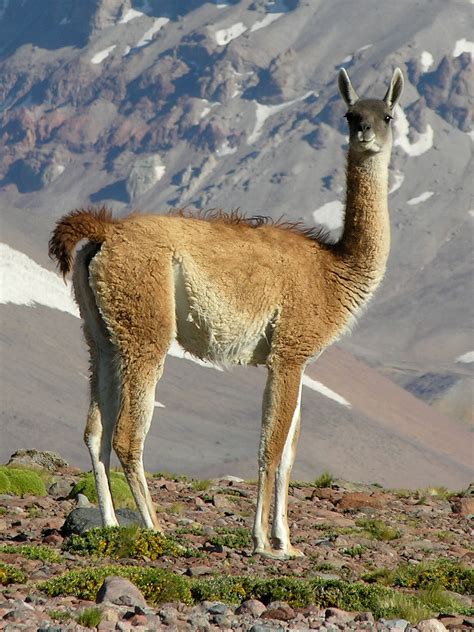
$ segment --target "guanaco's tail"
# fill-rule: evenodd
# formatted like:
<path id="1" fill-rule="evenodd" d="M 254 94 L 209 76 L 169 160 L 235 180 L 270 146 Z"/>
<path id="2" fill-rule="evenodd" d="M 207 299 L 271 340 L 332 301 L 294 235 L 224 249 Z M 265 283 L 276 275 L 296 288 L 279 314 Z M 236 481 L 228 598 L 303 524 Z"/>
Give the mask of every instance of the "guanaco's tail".
<path id="1" fill-rule="evenodd" d="M 110 233 L 113 225 L 117 223 L 117 220 L 113 220 L 111 211 L 104 207 L 97 209 L 85 209 L 75 210 L 66 215 L 58 221 L 49 242 L 49 257 L 56 260 L 59 268 L 62 273 L 64 278 L 71 269 L 73 260 L 73 255 L 75 247 L 80 240 L 85 239 L 93 242 L 102 243 Z"/>

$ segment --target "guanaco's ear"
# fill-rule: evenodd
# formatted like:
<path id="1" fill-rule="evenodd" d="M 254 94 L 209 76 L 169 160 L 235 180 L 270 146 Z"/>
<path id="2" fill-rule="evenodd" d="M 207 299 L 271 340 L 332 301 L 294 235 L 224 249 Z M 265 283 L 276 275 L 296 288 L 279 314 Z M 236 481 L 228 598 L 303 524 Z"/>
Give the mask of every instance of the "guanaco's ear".
<path id="1" fill-rule="evenodd" d="M 403 90 L 404 84 L 403 74 L 398 66 L 394 72 L 391 81 L 390 85 L 385 96 L 383 100 L 391 110 L 395 107 L 399 100 Z"/>
<path id="2" fill-rule="evenodd" d="M 339 72 L 338 79 L 338 85 L 341 96 L 349 107 L 353 105 L 359 100 L 358 96 L 352 85 L 348 75 L 345 69 L 341 68 Z"/>

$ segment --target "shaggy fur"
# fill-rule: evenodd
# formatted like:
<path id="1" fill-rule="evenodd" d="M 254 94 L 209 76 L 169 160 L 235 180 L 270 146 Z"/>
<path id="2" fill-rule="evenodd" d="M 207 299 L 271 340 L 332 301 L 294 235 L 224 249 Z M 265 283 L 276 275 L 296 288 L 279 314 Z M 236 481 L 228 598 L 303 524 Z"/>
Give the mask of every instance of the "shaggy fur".
<path id="1" fill-rule="evenodd" d="M 82 238 L 89 241 L 75 259 L 73 282 L 91 355 L 91 402 L 85 432 L 94 470 L 103 522 L 108 526 L 117 524 L 108 481 L 111 448 L 116 450 L 144 522 L 149 528 L 160 529 L 143 470 L 143 446 L 153 412 L 155 385 L 162 375 L 166 354 L 174 338 L 189 352 L 202 359 L 225 364 L 265 364 L 269 372 L 263 399 L 257 506 L 253 531 L 254 552 L 279 559 L 302 554 L 290 543 L 287 512 L 288 484 L 299 434 L 302 375 L 306 364 L 342 335 L 372 295 L 383 276 L 389 250 L 389 225 L 387 201 L 388 166 L 391 146 L 390 118 L 404 85 L 401 73 L 397 68 L 384 100 L 359 100 L 344 70 L 339 79 L 341 93 L 348 105 L 350 140 L 347 163 L 347 188 L 345 226 L 339 243 L 332 245 L 319 233 L 296 224 L 261 217 L 246 218 L 238 211 L 227 214 L 219 210 L 193 215 L 182 209 L 167 216 L 134 214 L 116 221 L 106 209 L 74 211 L 58 222 L 50 242 L 50 255 L 56 259 L 64 275 L 70 270 L 75 246 Z M 271 533 L 269 529 L 270 502 L 275 486 L 275 503 Z"/>

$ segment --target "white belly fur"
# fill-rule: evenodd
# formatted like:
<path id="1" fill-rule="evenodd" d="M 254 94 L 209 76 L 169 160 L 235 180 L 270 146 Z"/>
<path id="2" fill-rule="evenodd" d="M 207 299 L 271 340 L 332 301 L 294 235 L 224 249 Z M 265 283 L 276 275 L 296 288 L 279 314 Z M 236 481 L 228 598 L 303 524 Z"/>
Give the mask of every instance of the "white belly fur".
<path id="1" fill-rule="evenodd" d="M 238 364 L 264 364 L 269 351 L 269 341 L 272 331 L 272 313 L 257 319 L 246 317 L 221 296 L 217 294 L 211 283 L 200 274 L 198 279 L 193 279 L 193 274 L 183 270 L 183 263 L 175 262 L 174 268 L 175 307 L 176 319 L 176 337 L 181 346 L 190 353 L 202 359 L 206 359 L 217 364 L 227 365 Z"/>

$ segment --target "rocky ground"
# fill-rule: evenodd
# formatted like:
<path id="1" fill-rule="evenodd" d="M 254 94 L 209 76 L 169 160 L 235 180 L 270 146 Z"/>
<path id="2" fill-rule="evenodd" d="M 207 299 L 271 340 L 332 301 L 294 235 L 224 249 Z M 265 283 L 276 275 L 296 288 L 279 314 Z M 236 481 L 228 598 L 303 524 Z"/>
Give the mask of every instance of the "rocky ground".
<path id="1" fill-rule="evenodd" d="M 27 582 L 11 583 L 6 578 L 0 598 L 0 631 L 79 631 L 93 627 L 99 630 L 250 630 L 257 632 L 268 630 L 418 630 L 423 631 L 474 629 L 473 604 L 470 594 L 454 594 L 457 584 L 445 585 L 449 595 L 463 605 L 459 613 L 433 612 L 421 622 L 409 621 L 402 617 L 376 620 L 371 612 L 347 612 L 325 603 L 300 607 L 277 600 L 268 603 L 253 599 L 246 600 L 238 606 L 207 600 L 191 605 L 176 602 L 148 605 L 140 592 L 130 587 L 125 579 L 117 580 L 97 597 L 97 603 L 71 595 L 49 596 L 40 589 L 41 583 L 69 571 L 114 566 L 165 569 L 190 580 L 227 576 L 249 576 L 272 579 L 283 578 L 337 580 L 353 583 L 359 580 L 372 581 L 377 570 L 390 585 L 388 569 L 422 568 L 446 558 L 462 569 L 473 568 L 472 523 L 474 500 L 472 487 L 462 494 L 452 494 L 443 489 L 417 491 L 393 490 L 329 479 L 313 484 L 297 483 L 290 489 L 289 514 L 293 543 L 303 551 L 305 557 L 284 561 L 267 560 L 252 555 L 250 536 L 256 493 L 256 484 L 232 477 L 209 481 L 193 481 L 168 474 L 148 476 L 148 481 L 165 533 L 192 549 L 188 556 L 132 556 L 126 551 L 119 557 L 93 557 L 65 547 L 70 540 L 63 526 L 67 516 L 70 531 L 85 530 L 88 517 L 94 519 L 95 511 L 84 496 L 70 497 L 72 487 L 82 474 L 73 468 L 63 467 L 45 476 L 47 495 L 18 497 L 8 494 L 0 495 L 0 581 L 2 577 L 2 562 L 26 573 Z M 397 588 L 402 592 L 410 593 L 409 588 Z"/>

